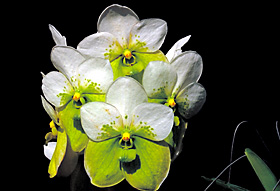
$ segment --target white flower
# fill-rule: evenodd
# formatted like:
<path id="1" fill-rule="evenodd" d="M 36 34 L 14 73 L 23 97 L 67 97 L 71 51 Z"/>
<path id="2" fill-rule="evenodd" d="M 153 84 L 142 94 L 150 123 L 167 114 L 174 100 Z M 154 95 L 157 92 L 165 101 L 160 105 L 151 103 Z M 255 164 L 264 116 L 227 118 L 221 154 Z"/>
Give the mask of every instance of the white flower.
<path id="1" fill-rule="evenodd" d="M 113 76 L 112 69 L 110 65 L 109 61 L 101 58 L 96 58 L 86 59 L 81 53 L 74 49 L 70 47 L 64 46 L 57 46 L 52 49 L 51 58 L 53 65 L 61 72 L 54 71 L 49 73 L 43 78 L 42 83 L 42 89 L 46 99 L 56 107 L 61 107 L 67 104 L 71 101 L 77 106 L 78 106 L 89 101 L 96 101 L 96 96 L 104 96 L 108 88 L 113 81 Z"/>
<path id="2" fill-rule="evenodd" d="M 118 137 L 124 139 L 123 135 L 133 136 L 145 138 L 155 141 L 160 141 L 166 138 L 169 134 L 172 128 L 174 115 L 172 109 L 163 105 L 154 103 L 147 103 L 148 99 L 143 87 L 134 79 L 127 77 L 123 77 L 117 79 L 108 90 L 106 97 L 106 103 L 102 102 L 92 102 L 84 105 L 81 109 L 81 120 L 83 128 L 91 140 L 96 141 L 103 141 L 112 138 Z"/>
<path id="3" fill-rule="evenodd" d="M 160 19 L 145 19 L 140 21 L 137 15 L 132 10 L 127 7 L 116 5 L 111 5 L 102 12 L 97 23 L 98 33 L 89 36 L 80 42 L 77 49 L 82 53 L 90 57 L 102 57 L 110 60 L 114 73 L 116 77 L 136 74 L 142 71 L 151 60 L 161 60 L 165 61 L 165 57 L 159 50 L 165 38 L 167 31 L 167 26 L 166 22 Z"/>
<path id="4" fill-rule="evenodd" d="M 206 92 L 204 88 L 201 84 L 197 83 L 201 75 L 202 71 L 202 59 L 199 54 L 193 51 L 187 51 L 173 58 L 170 64 L 160 61 L 156 61 L 150 62 L 144 72 L 143 77 L 143 86 L 146 91 L 149 98 L 154 102 L 160 103 L 164 103 L 169 106 L 173 108 L 178 108 L 179 113 L 185 118 L 189 118 L 196 114 L 200 110 L 204 103 L 206 99 Z"/>

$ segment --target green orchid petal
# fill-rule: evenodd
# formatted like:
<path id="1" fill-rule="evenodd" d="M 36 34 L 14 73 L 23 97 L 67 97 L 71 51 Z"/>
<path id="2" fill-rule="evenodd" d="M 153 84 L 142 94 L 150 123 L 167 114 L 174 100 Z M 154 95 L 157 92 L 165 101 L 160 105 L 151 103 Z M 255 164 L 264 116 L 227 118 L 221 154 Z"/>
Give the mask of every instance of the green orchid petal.
<path id="1" fill-rule="evenodd" d="M 151 53 L 136 52 L 132 52 L 132 53 L 134 57 L 130 59 L 135 59 L 134 64 L 130 66 L 129 65 L 125 65 L 124 60 L 125 59 L 124 56 L 121 56 L 111 62 L 111 65 L 113 70 L 114 76 L 114 80 L 118 78 L 119 77 L 128 76 L 132 76 L 138 74 L 146 68 L 150 61 L 163 61 L 168 62 L 167 58 L 165 56 L 162 52 L 158 50 L 158 51 Z"/>
<path id="2" fill-rule="evenodd" d="M 135 160 L 136 156 L 136 149 L 121 149 L 119 158 L 120 162 L 130 162 L 134 160 Z"/>
<path id="3" fill-rule="evenodd" d="M 134 187 L 141 190 L 157 190 L 168 174 L 170 166 L 170 152 L 167 143 L 163 142 L 152 142 L 142 138 L 136 136 L 134 143 L 136 150 L 136 157 L 134 161 L 126 163 L 122 162 L 121 167 L 125 176 L 126 180 Z"/>
<path id="4" fill-rule="evenodd" d="M 73 150 L 73 151 L 77 152 L 81 152 L 86 146 L 88 141 L 88 138 L 83 129 L 81 125 L 80 114 L 80 110 L 75 107 L 74 102 L 76 101 L 71 101 L 63 110 L 59 112 L 60 117 L 60 121 L 62 125 L 63 129 L 64 127 L 69 138 L 70 143 Z"/>
<path id="5" fill-rule="evenodd" d="M 59 128 L 58 132 L 57 141 L 56 147 L 49 165 L 48 172 L 50 174 L 50 178 L 52 178 L 57 175 L 58 169 L 61 163 L 64 158 L 66 152 L 67 142 L 67 138 L 66 131 L 60 128 Z"/>
<path id="6" fill-rule="evenodd" d="M 139 63 L 143 65 L 145 69 L 149 63 L 149 62 L 154 61 L 163 61 L 168 63 L 168 61 L 165 55 L 159 50 L 157 51 L 156 51 L 152 53 L 135 52 L 134 54 L 137 60 L 137 64 L 139 64 Z"/>
<path id="7" fill-rule="evenodd" d="M 114 80 L 120 77 L 127 76 L 129 76 L 137 74 L 141 72 L 144 68 L 143 64 L 140 62 L 139 64 L 137 63 L 131 66 L 128 66 L 123 63 L 125 58 L 122 56 L 121 56 L 115 60 L 111 62 L 111 64 L 113 71 L 114 76 Z"/>
<path id="8" fill-rule="evenodd" d="M 113 139 L 110 139 L 105 141 L 99 142 L 94 142 L 89 140 L 87 147 L 85 150 L 84 162 L 85 168 L 87 173 L 90 178 L 92 184 L 99 187 L 107 187 L 115 185 L 122 181 L 124 179 L 124 175 L 120 169 L 120 163 L 119 159 L 121 150 L 122 150 L 118 143 L 119 141 L 118 137 Z"/>
<path id="9" fill-rule="evenodd" d="M 100 94 L 82 94 L 82 95 L 86 100 L 86 102 L 90 102 L 97 101 L 105 102 L 105 100 L 106 94 L 102 94 L 102 93 Z"/>
<path id="10" fill-rule="evenodd" d="M 69 141 L 67 141 L 67 143 L 66 152 L 63 160 L 60 166 L 59 165 L 58 174 L 56 174 L 60 177 L 66 177 L 70 176 L 75 169 L 77 165 L 79 156 L 79 153 L 73 151 L 72 149 Z M 68 138 L 67 140 L 69 140 Z"/>

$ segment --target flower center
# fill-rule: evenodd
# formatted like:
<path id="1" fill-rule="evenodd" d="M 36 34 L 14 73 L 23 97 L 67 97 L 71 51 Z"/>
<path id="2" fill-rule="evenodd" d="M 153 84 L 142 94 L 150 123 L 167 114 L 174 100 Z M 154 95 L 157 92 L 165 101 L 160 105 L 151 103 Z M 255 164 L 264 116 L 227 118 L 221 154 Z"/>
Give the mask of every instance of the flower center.
<path id="1" fill-rule="evenodd" d="M 76 92 L 75 93 L 72 99 L 76 102 L 78 102 L 79 101 L 81 96 L 80 93 Z"/>
<path id="2" fill-rule="evenodd" d="M 126 132 L 124 134 L 123 132 L 122 139 L 122 140 L 126 142 L 130 140 L 130 133 Z"/>
<path id="3" fill-rule="evenodd" d="M 134 66 L 132 65 L 136 64 L 136 59 L 135 57 L 130 50 L 126 49 L 125 49 L 123 53 L 123 64 L 126 66 Z"/>
<path id="4" fill-rule="evenodd" d="M 123 54 L 125 57 L 125 58 L 129 60 L 132 56 L 132 54 L 130 50 L 126 49 L 123 53 Z"/>
<path id="5" fill-rule="evenodd" d="M 119 144 L 123 149 L 129 149 L 133 147 L 133 140 L 129 137 L 131 136 L 129 132 L 124 132 L 122 135 L 122 139 L 120 139 Z"/>
<path id="6" fill-rule="evenodd" d="M 173 108 L 174 106 L 175 108 L 176 103 L 174 99 L 175 98 L 170 98 L 167 103 L 168 103 L 169 106 Z"/>

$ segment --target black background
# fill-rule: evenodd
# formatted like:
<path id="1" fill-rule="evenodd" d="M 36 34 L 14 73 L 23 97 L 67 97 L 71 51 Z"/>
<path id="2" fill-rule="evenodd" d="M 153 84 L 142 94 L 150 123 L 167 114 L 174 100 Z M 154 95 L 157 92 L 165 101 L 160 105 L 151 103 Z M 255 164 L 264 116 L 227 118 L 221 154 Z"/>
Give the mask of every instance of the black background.
<path id="1" fill-rule="evenodd" d="M 170 190 L 174 189 L 187 190 L 203 190 L 208 185 L 200 177 L 205 176 L 211 178 L 217 176 L 229 163 L 231 143 L 235 127 L 242 121 L 249 121 L 241 126 L 237 134 L 233 158 L 235 159 L 244 154 L 245 148 L 249 147 L 263 158 L 278 178 L 280 178 L 279 150 L 280 144 L 275 127 L 280 115 L 279 105 L 280 91 L 279 52 L 279 34 L 276 4 L 265 3 L 217 2 L 206 3 L 197 1 L 193 2 L 188 1 L 146 2 L 138 0 L 125 2 L 93 1 L 85 2 L 81 1 L 58 3 L 52 2 L 29 4 L 24 4 L 20 12 L 15 11 L 17 15 L 16 20 L 11 21 L 14 40 L 13 46 L 17 45 L 17 50 L 9 51 L 13 53 L 20 50 L 22 55 L 18 64 L 25 72 L 21 72 L 24 77 L 24 83 L 33 94 L 22 92 L 25 101 L 33 99 L 26 106 L 32 110 L 31 112 L 22 111 L 23 115 L 27 115 L 24 120 L 29 119 L 29 125 L 25 125 L 22 141 L 28 143 L 23 147 L 27 151 L 23 159 L 19 162 L 21 178 L 25 179 L 23 186 L 31 189 L 61 191 L 69 191 L 69 178 L 49 178 L 47 172 L 49 160 L 45 158 L 43 152 L 44 136 L 49 130 L 48 123 L 51 121 L 41 105 L 41 71 L 45 73 L 55 70 L 50 60 L 51 48 L 55 45 L 48 28 L 48 24 L 55 26 L 62 35 L 66 36 L 67 44 L 74 47 L 85 37 L 97 31 L 96 25 L 98 17 L 105 8 L 113 3 L 116 3 L 130 7 L 141 19 L 152 18 L 160 18 L 166 21 L 168 25 L 168 33 L 161 49 L 165 54 L 176 41 L 188 35 L 192 35 L 188 43 L 183 47 L 183 51 L 190 50 L 196 51 L 203 57 L 203 73 L 199 82 L 204 86 L 207 92 L 207 100 L 201 111 L 194 117 L 190 119 L 184 140 L 184 148 L 180 156 L 173 162 L 168 176 L 159 190 Z M 263 190 L 248 161 L 244 158 L 232 167 L 231 182 L 252 190 Z M 134 190 L 124 180 L 115 190 Z M 227 181 L 227 172 L 220 178 Z"/>

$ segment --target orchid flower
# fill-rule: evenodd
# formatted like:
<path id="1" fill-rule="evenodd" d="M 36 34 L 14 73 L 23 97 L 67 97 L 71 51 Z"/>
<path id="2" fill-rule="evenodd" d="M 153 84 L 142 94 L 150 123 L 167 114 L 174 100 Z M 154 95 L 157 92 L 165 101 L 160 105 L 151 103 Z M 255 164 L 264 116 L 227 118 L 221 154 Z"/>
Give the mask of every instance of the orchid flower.
<path id="1" fill-rule="evenodd" d="M 48 171 L 50 175 L 50 179 L 57 175 L 58 172 L 61 176 L 68 176 L 72 173 L 75 168 L 78 161 L 78 154 L 72 150 L 70 144 L 67 140 L 67 138 L 66 131 L 60 127 L 59 121 L 58 112 L 54 110 L 52 106 L 41 96 L 42 102 L 42 104 L 45 110 L 48 114 L 52 120 L 50 124 L 52 131 L 46 135 L 46 145 L 44 145 L 44 153 L 46 157 L 50 160 Z M 49 142 L 50 140 L 50 136 L 53 140 L 53 138 L 57 139 L 57 142 Z M 63 163 L 67 165 L 63 165 L 63 164 Z"/>
<path id="2" fill-rule="evenodd" d="M 197 83 L 201 75 L 202 71 L 202 60 L 199 54 L 195 52 L 191 51 L 187 51 L 178 55 L 178 56 L 174 58 L 170 64 L 160 61 L 154 61 L 150 62 L 144 72 L 143 77 L 143 86 L 146 91 L 148 96 L 151 102 L 163 103 L 167 105 L 174 109 L 178 109 L 180 115 L 187 119 L 191 118 L 194 115 L 200 110 L 204 103 L 206 99 L 206 92 L 204 88 L 201 84 Z"/>
<path id="3" fill-rule="evenodd" d="M 65 46 L 55 46 L 52 51 L 51 56 L 52 64 L 61 72 L 53 71 L 44 76 L 42 82 L 42 89 L 46 99 L 60 111 L 60 118 L 63 128 L 65 128 L 70 140 L 73 151 L 79 152 L 83 150 L 87 143 L 88 139 L 81 126 L 80 119 L 79 108 L 84 104 L 91 101 L 105 101 L 105 94 L 108 88 L 113 81 L 113 75 L 111 66 L 108 60 L 100 58 L 94 58 L 86 59 L 83 55 L 73 48 Z"/>
<path id="4" fill-rule="evenodd" d="M 160 19 L 145 19 L 140 21 L 137 15 L 132 10 L 127 7 L 118 5 L 111 5 L 104 10 L 100 16 L 97 24 L 98 32 L 87 37 L 79 43 L 77 49 L 83 54 L 90 57 L 101 57 L 110 60 L 114 74 L 114 80 L 121 76 L 132 75 L 138 74 L 140 72 L 147 66 L 150 61 L 158 60 L 167 61 L 165 56 L 159 49 L 163 43 L 167 32 L 167 26 L 166 22 Z"/>
<path id="5" fill-rule="evenodd" d="M 169 134 L 172 128 L 174 115 L 172 109 L 164 105 L 153 103 L 147 103 L 148 98 L 142 86 L 135 80 L 129 77 L 121 77 L 116 80 L 109 89 L 106 95 L 106 102 L 91 102 L 86 104 L 81 107 L 81 120 L 84 130 L 90 139 L 85 151 L 85 169 L 91 180 L 91 183 L 99 187 L 106 187 L 114 185 L 125 179 L 135 188 L 146 190 L 157 190 L 168 174 L 170 165 L 170 153 L 169 148 L 164 140 Z"/>

